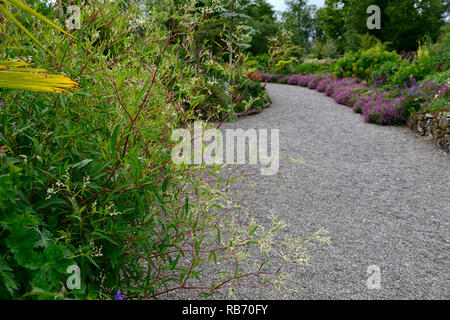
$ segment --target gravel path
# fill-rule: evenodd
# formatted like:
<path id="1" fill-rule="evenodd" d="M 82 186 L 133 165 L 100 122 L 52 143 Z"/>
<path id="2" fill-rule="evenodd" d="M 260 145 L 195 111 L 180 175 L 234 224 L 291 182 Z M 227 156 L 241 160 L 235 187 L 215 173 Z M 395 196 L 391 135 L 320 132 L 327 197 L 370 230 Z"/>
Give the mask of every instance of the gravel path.
<path id="1" fill-rule="evenodd" d="M 302 87 L 271 84 L 267 88 L 273 102 L 272 106 L 260 114 L 243 118 L 224 127 L 280 129 L 280 158 L 304 159 L 304 163 L 285 161 L 279 172 L 284 176 L 282 183 L 278 177 L 252 176 L 248 181 L 257 185 L 239 210 L 249 210 L 256 219 L 264 219 L 271 210 L 291 225 L 288 231 L 290 236 L 309 235 L 322 227 L 330 231 L 332 245 L 319 247 L 312 252 L 312 267 L 290 267 L 292 279 L 285 284 L 297 293 L 289 295 L 289 299 L 450 299 L 450 156 L 437 149 L 432 143 L 424 140 L 405 127 L 386 127 L 365 123 L 360 115 L 353 113 L 350 108 L 338 104 L 323 94 Z M 235 299 L 280 299 L 279 295 L 268 291 L 245 288 L 235 292 Z M 368 276 L 366 272 L 369 265 L 377 265 L 381 270 L 381 290 L 368 290 L 366 283 Z M 220 298 L 230 298 L 225 292 Z M 234 191 L 240 192 L 238 185 Z"/>

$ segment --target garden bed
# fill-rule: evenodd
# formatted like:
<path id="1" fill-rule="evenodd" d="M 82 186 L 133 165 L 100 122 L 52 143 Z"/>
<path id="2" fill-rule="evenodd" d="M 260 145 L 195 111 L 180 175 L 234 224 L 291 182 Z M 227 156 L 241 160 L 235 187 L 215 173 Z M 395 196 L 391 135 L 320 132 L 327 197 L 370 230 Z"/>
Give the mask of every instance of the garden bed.
<path id="1" fill-rule="evenodd" d="M 416 132 L 433 140 L 440 147 L 448 153 L 450 144 L 449 112 L 445 112 L 450 92 L 449 86 L 445 84 L 439 84 L 429 80 L 418 82 L 410 76 L 409 83 L 405 83 L 403 88 L 396 86 L 378 86 L 374 84 L 369 85 L 366 81 L 360 81 L 357 77 L 347 78 L 335 78 L 331 75 L 326 73 L 308 74 L 295 74 L 284 77 L 279 74 L 272 75 L 261 73 L 261 79 L 266 82 L 271 82 L 302 86 L 322 92 L 326 95 L 333 98 L 337 103 L 351 107 L 355 113 L 360 113 L 367 122 L 383 125 L 407 125 Z M 430 113 L 432 109 L 434 113 Z"/>

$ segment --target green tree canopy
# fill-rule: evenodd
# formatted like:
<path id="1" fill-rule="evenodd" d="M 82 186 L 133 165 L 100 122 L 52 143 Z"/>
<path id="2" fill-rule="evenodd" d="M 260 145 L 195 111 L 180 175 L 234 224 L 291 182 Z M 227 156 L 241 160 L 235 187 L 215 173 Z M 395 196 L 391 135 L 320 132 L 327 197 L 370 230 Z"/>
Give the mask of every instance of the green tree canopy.
<path id="1" fill-rule="evenodd" d="M 361 35 L 368 33 L 376 37 L 383 42 L 389 42 L 392 49 L 396 49 L 400 52 L 412 51 L 416 49 L 420 40 L 428 36 L 433 42 L 438 37 L 441 26 L 445 24 L 445 17 L 449 9 L 449 0 L 404 0 L 400 1 L 388 0 L 326 0 L 325 7 L 318 10 L 317 15 L 320 27 L 324 30 L 326 36 L 335 40 L 342 51 L 352 49 L 359 47 L 359 40 Z M 376 5 L 380 7 L 381 11 L 381 29 L 369 30 L 366 25 L 366 21 L 369 16 L 366 11 L 370 5 Z"/>

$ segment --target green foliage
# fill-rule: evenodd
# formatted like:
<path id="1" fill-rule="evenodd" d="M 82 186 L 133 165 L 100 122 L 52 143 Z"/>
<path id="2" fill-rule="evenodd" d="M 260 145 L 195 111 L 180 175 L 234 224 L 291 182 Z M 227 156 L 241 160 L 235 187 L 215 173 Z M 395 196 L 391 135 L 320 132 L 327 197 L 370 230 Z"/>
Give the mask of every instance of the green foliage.
<path id="1" fill-rule="evenodd" d="M 360 49 L 365 50 L 367 50 L 376 47 L 385 50 L 387 49 L 389 43 L 382 43 L 379 39 L 372 35 L 368 33 L 363 34 L 359 36 L 360 41 L 359 45 Z"/>
<path id="2" fill-rule="evenodd" d="M 414 78 L 418 81 L 425 79 L 429 75 L 434 72 L 438 71 L 437 66 L 438 64 L 435 58 L 427 55 L 415 60 L 411 63 L 405 63 L 394 73 L 392 77 L 391 82 L 398 85 L 403 85 L 403 83 L 407 82 L 410 77 Z"/>
<path id="3" fill-rule="evenodd" d="M 450 3 L 446 0 L 410 0 L 396 1 L 374 0 L 326 0 L 325 7 L 318 10 L 317 15 L 320 27 L 324 30 L 326 36 L 335 40 L 341 51 L 356 50 L 360 48 L 361 42 L 360 36 L 368 32 L 366 21 L 369 16 L 366 11 L 370 5 L 378 5 L 381 10 L 381 29 L 369 30 L 369 34 L 378 39 L 383 43 L 388 43 L 390 49 L 394 49 L 400 52 L 414 51 L 417 47 L 420 40 L 427 36 L 433 41 L 437 39 L 440 27 L 445 24 L 444 16 L 446 11 L 448 12 Z M 361 48 L 368 48 L 364 44 Z"/>
<path id="4" fill-rule="evenodd" d="M 20 0 L 3 0 L 0 4 L 0 11 L 5 18 L 13 23 L 23 32 L 39 46 L 43 49 L 50 55 L 52 54 L 47 50 L 25 26 L 15 17 L 10 8 L 9 5 L 16 7 L 18 9 L 23 10 L 27 14 L 41 20 L 42 21 L 51 26 L 57 30 L 71 37 L 73 36 L 65 31 L 60 27 L 53 22 L 42 15 L 24 3 Z"/>
<path id="5" fill-rule="evenodd" d="M 338 49 L 333 40 L 329 39 L 326 41 L 321 41 L 317 39 L 315 40 L 314 40 L 312 45 L 309 51 L 309 56 L 312 58 L 319 59 L 332 58 L 336 58 L 337 56 Z"/>
<path id="6" fill-rule="evenodd" d="M 425 79 L 428 80 L 432 81 L 436 83 L 442 84 L 446 84 L 450 85 L 450 69 L 447 70 L 427 75 Z"/>
<path id="7" fill-rule="evenodd" d="M 283 29 L 283 30 L 273 37 L 269 38 L 269 42 L 270 46 L 269 55 L 271 57 L 269 67 L 269 72 L 276 72 L 281 71 L 287 73 L 293 72 L 294 70 L 293 66 L 302 58 L 304 52 L 303 48 L 295 44 L 292 40 L 292 33 Z M 278 69 L 276 68 L 278 63 Z"/>
<path id="8" fill-rule="evenodd" d="M 254 58 L 257 63 L 256 67 L 258 71 L 259 70 L 265 70 L 269 65 L 271 60 L 269 55 L 267 54 L 261 54 L 263 55 L 258 55 L 254 57 Z"/>
<path id="9" fill-rule="evenodd" d="M 203 184 L 195 175 L 195 170 L 207 172 L 205 168 L 176 167 L 170 160 L 170 135 L 179 122 L 195 118 L 192 110 L 180 111 L 187 103 L 194 109 L 207 98 L 198 88 L 204 80 L 200 73 L 204 65 L 196 66 L 197 59 L 193 51 L 187 55 L 180 55 L 181 43 L 167 43 L 171 35 L 164 25 L 153 22 L 151 28 L 143 29 L 143 38 L 136 31 L 138 24 L 131 27 L 129 22 L 141 19 L 134 10 L 124 12 L 114 5 L 103 6 L 99 3 L 83 8 L 83 21 L 94 21 L 79 33 L 82 41 L 66 43 L 59 50 L 60 40 L 43 24 L 36 24 L 57 59 L 63 62 L 65 72 L 77 78 L 82 89 L 73 94 L 57 97 L 12 91 L 1 91 L 0 136 L 0 216 L 1 298 L 33 297 L 38 298 L 91 298 L 110 299 L 119 288 L 129 297 L 154 296 L 169 285 L 186 283 L 194 269 L 179 263 L 184 253 L 182 246 L 192 233 L 199 233 L 215 219 L 210 207 L 219 208 L 218 199 L 223 198 L 219 186 Z M 51 62 L 30 47 L 20 48 L 11 46 L 5 53 L 12 56 L 29 56 L 41 65 L 50 67 Z M 67 269 L 72 264 L 81 268 L 81 288 L 68 291 L 66 287 Z M 180 26 L 187 30 L 199 16 L 185 14 L 180 16 Z M 20 43 L 24 40 L 9 25 L 6 36 Z M 108 35 L 97 30 L 107 22 L 111 22 Z M 200 248 L 201 239 L 191 239 L 194 245 Z"/>
<path id="10" fill-rule="evenodd" d="M 442 70 L 447 70 L 450 66 L 450 25 L 448 22 L 447 25 L 442 28 L 442 32 L 436 43 L 432 43 L 431 39 L 424 39 L 427 41 L 423 45 L 423 50 L 432 57 L 440 64 L 442 63 L 439 69 Z"/>
<path id="11" fill-rule="evenodd" d="M 318 24 L 325 34 L 326 37 L 335 41 L 341 53 L 344 49 L 344 35 L 345 31 L 344 26 L 344 11 L 341 6 L 345 5 L 343 1 L 337 0 L 325 0 L 325 6 L 317 10 L 316 17 L 317 15 Z"/>
<path id="12" fill-rule="evenodd" d="M 295 66 L 295 72 L 299 74 L 312 74 L 316 73 L 329 72 L 333 70 L 333 65 L 335 61 L 336 60 L 328 59 L 305 59 L 303 62 Z"/>
<path id="13" fill-rule="evenodd" d="M 78 40 L 63 41 L 52 28 L 38 21 L 32 24 L 56 59 L 52 61 L 33 48 L 31 41 L 8 22 L 2 29 L 6 60 L 24 56 L 40 66 L 69 75 L 80 84 L 81 90 L 57 96 L 0 89 L 0 299 L 112 299 L 119 289 L 126 298 L 155 298 L 169 290 L 193 289 L 192 282 L 201 279 L 204 265 L 220 260 L 235 261 L 243 273 L 252 272 L 256 277 L 264 273 L 262 285 L 278 283 L 278 271 L 271 272 L 265 264 L 273 253 L 276 231 L 285 226 L 276 219 L 265 229 L 249 219 L 235 223 L 229 213 L 235 201 L 226 191 L 235 179 L 221 176 L 221 166 L 177 165 L 170 160 L 173 143 L 170 136 L 175 128 L 186 127 L 206 110 L 211 114 L 228 113 L 230 95 L 237 111 L 264 104 L 262 84 L 244 77 L 249 57 L 236 50 L 231 83 L 228 77 L 229 66 L 206 50 L 198 50 L 194 33 L 214 10 L 199 10 L 195 1 L 185 1 L 180 8 L 170 1 L 164 1 L 143 14 L 138 7 L 112 2 L 91 2 L 82 9 L 82 21 L 89 22 L 75 33 Z M 278 243 L 287 248 L 283 253 L 283 262 L 308 263 L 306 245 L 313 240 L 329 243 L 323 230 L 306 239 L 281 239 Z M 203 290 L 209 294 L 241 279 L 224 264 L 217 269 L 218 280 L 203 279 Z M 71 290 L 67 285 L 68 267 L 74 265 L 81 269 L 81 287 Z M 250 254 L 254 249 L 264 252 L 262 260 Z"/>
<path id="14" fill-rule="evenodd" d="M 434 114 L 435 113 L 443 112 L 450 113 L 450 99 L 445 97 L 439 97 L 422 106 L 420 109 L 421 112 L 425 112 Z"/>
<path id="15" fill-rule="evenodd" d="M 255 31 L 252 38 L 250 52 L 254 55 L 262 55 L 268 52 L 269 46 L 268 38 L 279 32 L 279 25 L 276 20 L 275 12 L 271 4 L 270 4 L 265 0 L 257 0 L 248 3 L 243 9 L 243 13 L 249 17 L 247 20 L 247 24 L 252 27 Z"/>
<path id="16" fill-rule="evenodd" d="M 372 80 L 378 80 L 383 78 L 383 77 L 391 83 L 400 86 L 409 81 L 410 76 L 419 81 L 425 79 L 429 79 L 439 83 L 447 83 L 448 77 L 448 68 L 450 65 L 450 48 L 448 42 L 450 38 L 446 32 L 445 32 L 438 43 L 432 44 L 428 38 L 428 42 L 420 43 L 417 53 L 412 62 L 404 60 L 399 63 L 389 61 L 374 68 L 372 72 Z"/>
<path id="17" fill-rule="evenodd" d="M 275 68 L 276 72 L 284 74 L 291 73 L 292 71 L 293 65 L 293 61 L 291 60 L 280 60 L 276 63 Z"/>
<path id="18" fill-rule="evenodd" d="M 287 0 L 286 4 L 288 8 L 282 15 L 283 23 L 284 27 L 292 33 L 292 39 L 293 43 L 300 46 L 305 47 L 309 46 L 310 40 L 314 35 L 315 31 L 315 22 L 314 18 L 316 7 L 311 5 L 308 5 L 306 0 Z"/>

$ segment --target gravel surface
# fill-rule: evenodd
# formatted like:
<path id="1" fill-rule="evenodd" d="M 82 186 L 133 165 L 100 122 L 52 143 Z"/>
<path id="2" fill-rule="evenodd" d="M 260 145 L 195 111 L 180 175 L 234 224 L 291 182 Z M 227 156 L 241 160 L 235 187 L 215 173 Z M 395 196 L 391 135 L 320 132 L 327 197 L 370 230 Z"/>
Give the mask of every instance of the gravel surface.
<path id="1" fill-rule="evenodd" d="M 267 87 L 274 104 L 260 114 L 243 118 L 236 122 L 225 124 L 225 128 L 243 128 L 280 129 L 280 159 L 294 158 L 302 161 L 283 161 L 280 171 L 283 180 L 276 176 L 252 176 L 247 181 L 256 185 L 251 194 L 238 210 L 249 211 L 258 220 L 265 220 L 271 211 L 290 224 L 286 236 L 303 236 L 313 233 L 322 227 L 330 231 L 332 246 L 318 246 L 312 253 L 311 267 L 288 267 L 292 277 L 286 284 L 289 299 L 450 299 L 450 156 L 404 127 L 387 127 L 365 123 L 360 115 L 353 113 L 350 108 L 338 104 L 321 93 L 301 87 L 271 84 Z M 287 297 L 264 289 L 241 288 L 231 297 L 226 292 L 215 298 L 260 299 L 283 299 Z M 381 269 L 381 289 L 368 290 L 366 282 L 368 277 L 367 268 L 375 264 Z M 242 193 L 244 186 L 235 185 L 232 192 Z M 184 294 L 177 294 L 174 298 L 197 298 Z"/>

